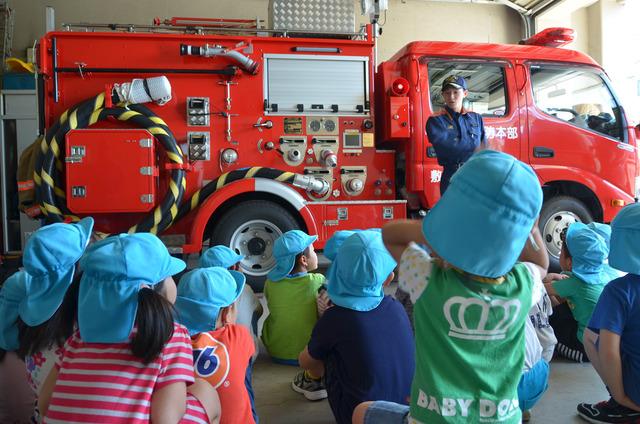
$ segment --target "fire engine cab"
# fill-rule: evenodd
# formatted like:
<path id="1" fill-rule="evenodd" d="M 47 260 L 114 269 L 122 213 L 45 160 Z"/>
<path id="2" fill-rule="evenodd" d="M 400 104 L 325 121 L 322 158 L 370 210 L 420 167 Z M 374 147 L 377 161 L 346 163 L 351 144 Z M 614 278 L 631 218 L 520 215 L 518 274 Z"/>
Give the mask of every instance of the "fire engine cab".
<path id="1" fill-rule="evenodd" d="M 145 231 L 156 233 L 177 253 L 200 252 L 204 245 L 225 244 L 245 255 L 241 269 L 257 287 L 274 263 L 271 252 L 275 238 L 294 227 L 318 236 L 318 248 L 337 230 L 378 227 L 393 219 L 423 215 L 438 201 L 441 170 L 424 129 L 428 117 L 442 109 L 441 82 L 450 73 L 465 77 L 469 87 L 466 108 L 483 115 L 489 147 L 507 152 L 534 167 L 546 196 L 539 224 L 551 256 L 559 257 L 560 231 L 572 221 L 609 221 L 636 196 L 638 170 L 637 131 L 631 127 L 604 71 L 594 60 L 579 52 L 540 45 L 558 42 L 553 33 L 542 34 L 519 45 L 415 41 L 407 45 L 390 59 L 376 65 L 376 27 L 370 24 L 355 33 L 260 28 L 257 21 L 174 18 L 147 26 L 78 24 L 44 35 L 39 44 L 39 97 L 43 135 L 35 165 L 36 200 L 43 219 L 53 222 L 93 215 L 97 229 L 107 233 Z"/>

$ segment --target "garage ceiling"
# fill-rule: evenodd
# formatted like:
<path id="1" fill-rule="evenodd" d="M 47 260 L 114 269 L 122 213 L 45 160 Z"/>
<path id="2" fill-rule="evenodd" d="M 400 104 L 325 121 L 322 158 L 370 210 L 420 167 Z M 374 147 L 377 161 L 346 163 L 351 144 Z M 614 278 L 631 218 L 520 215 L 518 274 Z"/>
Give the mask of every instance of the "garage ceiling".
<path id="1" fill-rule="evenodd" d="M 504 0 L 495 2 L 501 3 L 513 8 L 517 10 L 521 13 L 529 15 L 535 15 L 541 12 L 550 7 L 554 4 L 561 2 L 558 0 Z"/>

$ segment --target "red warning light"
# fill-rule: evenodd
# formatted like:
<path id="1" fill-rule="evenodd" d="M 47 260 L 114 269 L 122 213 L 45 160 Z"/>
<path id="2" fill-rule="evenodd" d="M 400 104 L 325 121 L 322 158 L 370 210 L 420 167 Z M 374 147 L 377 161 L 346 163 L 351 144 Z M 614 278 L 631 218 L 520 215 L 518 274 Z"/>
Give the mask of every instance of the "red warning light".
<path id="1" fill-rule="evenodd" d="M 555 27 L 551 28 L 548 28 L 537 33 L 531 37 L 521 41 L 521 44 L 551 47 L 560 47 L 570 43 L 575 40 L 575 31 L 570 28 Z"/>
<path id="2" fill-rule="evenodd" d="M 394 80 L 391 86 L 391 93 L 395 96 L 403 96 L 407 94 L 409 90 L 409 81 L 404 78 L 396 78 L 398 79 Z"/>

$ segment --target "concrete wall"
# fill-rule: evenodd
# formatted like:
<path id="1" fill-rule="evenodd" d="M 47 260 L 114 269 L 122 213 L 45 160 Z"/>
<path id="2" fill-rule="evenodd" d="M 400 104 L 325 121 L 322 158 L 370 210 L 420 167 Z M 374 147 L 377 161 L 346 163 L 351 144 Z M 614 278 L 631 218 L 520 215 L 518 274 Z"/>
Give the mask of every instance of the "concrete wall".
<path id="1" fill-rule="evenodd" d="M 379 58 L 384 59 L 390 57 L 408 42 L 418 40 L 460 41 L 475 42 L 508 43 L 517 43 L 522 37 L 521 19 L 517 12 L 505 6 L 497 5 L 431 2 L 423 0 L 390 0 L 386 22 L 379 45 Z"/>
<path id="2" fill-rule="evenodd" d="M 602 10 L 601 15 L 602 35 L 603 39 L 602 50 L 602 63 L 611 78 L 623 104 L 626 108 L 629 116 L 633 123 L 640 123 L 640 48 L 640 26 L 637 21 L 640 16 L 640 1 L 628 0 L 624 3 L 614 0 L 600 0 Z"/>
<path id="3" fill-rule="evenodd" d="M 266 21 L 268 14 L 268 0 L 191 0 L 185 1 L 163 0 L 53 0 L 9 0 L 9 5 L 15 10 L 16 22 L 14 40 L 14 55 L 24 57 L 26 48 L 44 33 L 44 10 L 47 5 L 56 8 L 56 27 L 64 22 L 125 23 L 150 24 L 154 17 L 189 16 L 200 17 L 247 18 L 258 17 Z M 443 3 L 422 0 L 388 0 L 390 5 L 379 46 L 379 58 L 384 61 L 409 41 L 418 40 L 473 41 L 482 42 L 514 43 L 520 40 L 522 33 L 520 16 L 510 8 L 499 5 Z M 359 16 L 359 2 L 355 0 L 356 8 Z"/>
<path id="4" fill-rule="evenodd" d="M 602 29 L 602 19 L 601 21 L 602 10 L 601 3 L 597 2 L 587 8 L 588 20 L 587 24 L 588 26 L 588 48 L 587 53 L 599 63 L 602 63 L 603 56 L 602 51 L 603 44 Z"/>

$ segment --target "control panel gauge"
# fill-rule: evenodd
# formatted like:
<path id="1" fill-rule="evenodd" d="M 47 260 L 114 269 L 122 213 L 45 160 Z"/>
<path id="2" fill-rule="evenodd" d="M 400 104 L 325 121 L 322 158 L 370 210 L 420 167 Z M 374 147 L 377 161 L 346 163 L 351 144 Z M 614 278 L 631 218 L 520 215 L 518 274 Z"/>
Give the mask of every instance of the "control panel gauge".
<path id="1" fill-rule="evenodd" d="M 335 121 L 331 120 L 325 120 L 324 123 L 324 130 L 328 133 L 332 133 L 334 132 L 336 128 L 336 124 Z"/>
<path id="2" fill-rule="evenodd" d="M 319 132 L 321 128 L 321 124 L 319 120 L 311 120 L 309 126 L 310 130 L 315 133 Z"/>

